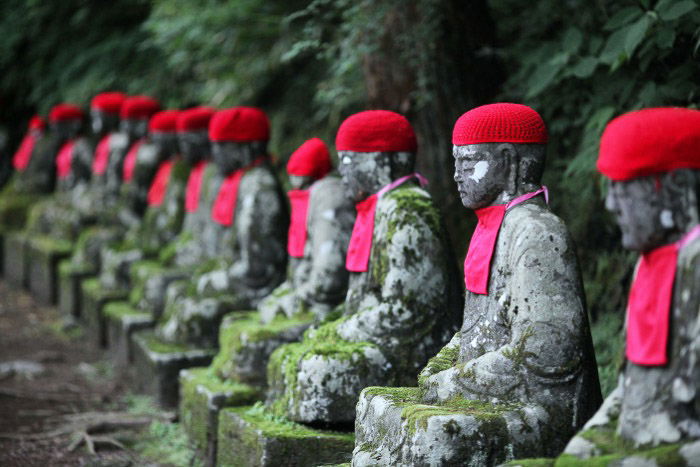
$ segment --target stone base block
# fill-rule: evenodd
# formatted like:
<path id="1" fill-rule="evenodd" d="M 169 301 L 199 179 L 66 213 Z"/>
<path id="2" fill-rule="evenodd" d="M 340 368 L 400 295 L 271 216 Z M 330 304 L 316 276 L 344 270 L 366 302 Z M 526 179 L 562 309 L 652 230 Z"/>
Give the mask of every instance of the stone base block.
<path id="1" fill-rule="evenodd" d="M 4 237 L 4 260 L 3 267 L 4 275 L 7 281 L 14 286 L 19 287 L 27 287 L 27 275 L 26 258 L 27 242 L 25 233 L 21 231 L 8 232 Z"/>
<path id="2" fill-rule="evenodd" d="M 28 242 L 26 256 L 27 254 L 28 282 L 29 290 L 38 302 L 45 305 L 51 305 L 57 303 L 58 289 L 58 265 L 60 261 L 69 257 L 72 250 L 72 243 L 67 241 L 57 240 L 45 236 L 32 239 Z"/>
<path id="3" fill-rule="evenodd" d="M 215 466 L 216 462 L 218 419 L 220 410 L 225 407 L 231 407 L 249 405 L 263 398 L 263 392 L 260 388 L 232 381 L 220 379 L 211 367 L 182 370 L 179 376 L 181 398 L 179 407 L 180 421 L 190 440 L 202 455 L 206 466 Z"/>
<path id="4" fill-rule="evenodd" d="M 107 347 L 107 342 L 106 322 L 103 312 L 104 307 L 108 302 L 125 300 L 128 294 L 123 291 L 106 290 L 102 288 L 98 278 L 89 278 L 81 282 L 81 318 L 86 325 L 89 337 L 97 345 L 101 347 Z"/>
<path id="5" fill-rule="evenodd" d="M 222 466 L 261 467 L 294 466 L 315 466 L 347 462 L 350 458 L 354 443 L 354 436 L 352 432 L 341 432 L 312 429 L 306 426 L 276 417 L 264 409 L 263 404 L 257 404 L 251 407 L 227 408 L 222 410 L 219 417 L 217 465 Z"/>
<path id="6" fill-rule="evenodd" d="M 94 275 L 93 269 L 86 266 L 78 267 L 72 264 L 71 260 L 67 259 L 60 262 L 58 268 L 58 303 L 59 311 L 65 316 L 71 316 L 77 318 L 81 318 L 81 283 L 89 277 Z"/>
<path id="7" fill-rule="evenodd" d="M 551 456 L 561 452 L 569 436 L 549 427 L 556 424 L 549 420 L 547 413 L 542 407 L 513 405 L 464 400 L 453 400 L 440 406 L 422 404 L 419 388 L 391 388 L 371 387 L 362 391 L 357 407 L 356 433 L 357 441 L 353 454 L 352 466 L 384 465 L 477 466 L 495 466 L 516 458 Z"/>
<path id="8" fill-rule="evenodd" d="M 135 390 L 154 396 L 159 404 L 166 408 L 175 408 L 178 404 L 179 394 L 178 377 L 180 370 L 189 368 L 206 366 L 210 363 L 216 351 L 212 349 L 201 349 L 180 345 L 169 344 L 160 340 L 149 329 L 132 334 L 136 378 L 134 382 Z"/>
<path id="9" fill-rule="evenodd" d="M 133 360 L 133 343 L 131 337 L 135 332 L 154 327 L 154 321 L 149 313 L 141 311 L 131 306 L 129 302 L 124 301 L 108 302 L 104 307 L 103 314 L 106 322 L 107 334 L 107 342 L 110 349 L 110 355 L 118 371 L 122 373 L 126 372 Z"/>

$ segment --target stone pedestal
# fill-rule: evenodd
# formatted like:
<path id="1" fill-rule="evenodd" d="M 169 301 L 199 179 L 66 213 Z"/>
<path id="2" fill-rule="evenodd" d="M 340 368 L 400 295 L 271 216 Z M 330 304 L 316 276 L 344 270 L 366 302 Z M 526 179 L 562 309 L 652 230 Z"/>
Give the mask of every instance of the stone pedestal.
<path id="1" fill-rule="evenodd" d="M 135 390 L 154 396 L 159 405 L 166 408 L 174 408 L 178 406 L 179 394 L 178 377 L 181 370 L 194 367 L 200 367 L 208 365 L 216 353 L 215 349 L 201 349 L 162 342 L 149 329 L 132 334 L 136 378 L 134 382 Z"/>
<path id="2" fill-rule="evenodd" d="M 52 238 L 45 236 L 29 239 L 26 249 L 29 290 L 37 301 L 45 305 L 51 305 L 57 303 L 58 291 L 58 265 L 60 261 L 69 257 L 72 250 L 72 243 L 68 241 L 52 239 Z"/>
<path id="3" fill-rule="evenodd" d="M 77 318 L 81 318 L 81 283 L 95 273 L 91 268 L 86 266 L 82 267 L 77 267 L 68 259 L 60 262 L 58 268 L 58 303 L 59 311 L 65 316 L 70 316 Z"/>
<path id="4" fill-rule="evenodd" d="M 108 302 L 104 307 L 103 314 L 106 323 L 107 341 L 110 351 L 110 355 L 118 371 L 125 372 L 133 362 L 134 354 L 132 336 L 135 332 L 153 327 L 154 321 L 152 317 L 149 313 L 141 311 L 131 306 L 129 302 L 125 301 Z"/>
<path id="5" fill-rule="evenodd" d="M 217 466 L 238 466 L 243 467 L 314 466 L 349 462 L 354 444 L 353 433 L 311 429 L 305 426 L 275 417 L 264 409 L 261 403 L 251 407 L 231 408 L 223 409 L 219 416 Z"/>
<path id="6" fill-rule="evenodd" d="M 218 419 L 220 410 L 225 407 L 231 407 L 249 405 L 263 397 L 262 391 L 256 387 L 240 383 L 224 380 L 217 376 L 210 367 L 186 369 L 180 372 L 179 379 L 181 398 L 179 407 L 180 421 L 189 438 L 193 442 L 205 461 L 205 465 L 212 466 L 216 465 Z"/>
<path id="7" fill-rule="evenodd" d="M 4 244 L 4 258 L 3 269 L 6 280 L 11 284 L 17 287 L 26 287 L 27 283 L 26 250 L 27 245 L 26 236 L 23 231 L 15 231 L 4 234 Z"/>
<path id="8" fill-rule="evenodd" d="M 103 308 L 108 302 L 125 300 L 129 294 L 123 291 L 107 290 L 103 289 L 98 278 L 89 278 L 81 282 L 81 318 L 87 328 L 89 337 L 98 347 L 107 347 L 107 342 L 106 321 L 103 312 Z"/>

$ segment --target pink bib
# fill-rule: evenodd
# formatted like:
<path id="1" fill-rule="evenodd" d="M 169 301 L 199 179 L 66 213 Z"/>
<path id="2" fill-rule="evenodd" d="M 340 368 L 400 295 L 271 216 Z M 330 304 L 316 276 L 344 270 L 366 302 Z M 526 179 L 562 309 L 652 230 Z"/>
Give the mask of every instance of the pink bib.
<path id="1" fill-rule="evenodd" d="M 108 166 L 110 149 L 110 139 L 111 135 L 107 134 L 101 138 L 95 150 L 92 167 L 92 171 L 94 175 L 103 175 L 106 171 Z"/>
<path id="2" fill-rule="evenodd" d="M 212 207 L 211 215 L 213 220 L 221 225 L 228 226 L 232 225 L 235 213 L 238 191 L 242 176 L 250 169 L 262 163 L 266 159 L 266 155 L 257 159 L 247 167 L 237 170 L 225 178 L 220 188 L 215 201 Z"/>
<path id="3" fill-rule="evenodd" d="M 291 211 L 291 220 L 288 232 L 288 243 L 287 248 L 288 254 L 292 257 L 299 258 L 303 257 L 307 234 L 307 221 L 308 207 L 310 195 L 310 190 L 292 190 L 287 193 L 290 201 Z"/>
<path id="4" fill-rule="evenodd" d="M 207 161 L 200 161 L 191 171 L 187 183 L 185 199 L 185 212 L 194 212 L 197 210 L 201 189 L 201 187 L 204 170 L 207 164 Z"/>
<path id="5" fill-rule="evenodd" d="M 56 158 L 57 174 L 58 178 L 62 179 L 67 177 L 70 175 L 71 171 L 73 153 L 74 141 L 71 140 L 63 144 L 63 145 L 60 149 Z"/>
<path id="6" fill-rule="evenodd" d="M 700 225 L 693 228 L 678 242 L 660 247 L 643 254 L 640 258 L 634 279 L 630 289 L 627 311 L 627 325 L 626 356 L 632 362 L 639 365 L 658 366 L 667 364 L 667 351 L 669 324 L 675 276 L 679 251 L 684 246 L 700 236 Z"/>
<path id="7" fill-rule="evenodd" d="M 143 138 L 136 141 L 131 147 L 125 157 L 123 164 L 123 171 L 122 176 L 124 182 L 130 182 L 133 177 L 136 164 L 137 160 L 138 151 L 141 146 L 144 142 Z"/>
<path id="8" fill-rule="evenodd" d="M 24 171 L 29 164 L 36 141 L 35 137 L 32 133 L 28 133 L 23 139 L 17 151 L 13 157 L 13 164 L 14 168 L 18 171 Z"/>
<path id="9" fill-rule="evenodd" d="M 478 294 L 488 295 L 488 285 L 491 263 L 501 225 L 508 209 L 543 193 L 548 203 L 548 192 L 546 186 L 538 190 L 518 197 L 504 205 L 496 205 L 476 210 L 475 212 L 478 218 L 478 224 L 472 236 L 464 264 L 464 272 L 466 289 L 473 293 Z"/>
<path id="10" fill-rule="evenodd" d="M 364 272 L 368 270 L 369 261 L 373 239 L 376 206 L 379 199 L 388 191 L 400 185 L 413 178 L 417 178 L 422 186 L 427 185 L 427 180 L 421 174 L 415 173 L 400 178 L 384 187 L 377 193 L 356 204 L 356 208 L 357 214 L 347 252 L 346 259 L 346 270 L 353 272 Z"/>
<path id="11" fill-rule="evenodd" d="M 147 195 L 147 201 L 149 206 L 158 206 L 162 204 L 166 193 L 172 169 L 175 162 L 174 160 L 168 160 L 161 163 L 152 182 Z"/>

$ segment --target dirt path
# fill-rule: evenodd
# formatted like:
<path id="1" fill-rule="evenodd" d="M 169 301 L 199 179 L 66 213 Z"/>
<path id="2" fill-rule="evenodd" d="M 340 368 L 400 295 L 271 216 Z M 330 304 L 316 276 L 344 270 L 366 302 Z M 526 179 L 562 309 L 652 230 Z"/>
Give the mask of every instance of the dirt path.
<path id="1" fill-rule="evenodd" d="M 132 451 L 98 446 L 97 454 L 90 454 L 83 444 L 76 445 L 72 451 L 68 449 L 76 437 L 75 433 L 61 434 L 34 440 L 36 433 L 45 433 L 67 425 L 68 415 L 90 412 L 116 411 L 124 409 L 124 397 L 127 392 L 126 386 L 111 374 L 111 368 L 103 352 L 95 349 L 87 339 L 81 338 L 79 328 L 63 329 L 56 308 L 38 306 L 26 292 L 17 290 L 0 280 L 0 466 L 112 466 L 145 465 Z"/>

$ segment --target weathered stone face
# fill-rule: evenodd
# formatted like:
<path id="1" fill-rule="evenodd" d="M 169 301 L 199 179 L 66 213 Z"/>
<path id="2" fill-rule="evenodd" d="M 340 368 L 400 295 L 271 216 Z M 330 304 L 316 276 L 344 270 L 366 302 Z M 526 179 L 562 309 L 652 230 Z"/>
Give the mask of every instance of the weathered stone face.
<path id="1" fill-rule="evenodd" d="M 92 133 L 95 135 L 102 135 L 116 131 L 119 127 L 119 119 L 118 115 L 107 113 L 98 109 L 92 108 L 90 110 L 90 118 Z"/>
<path id="2" fill-rule="evenodd" d="M 211 153 L 211 144 L 206 130 L 198 131 L 178 132 L 177 136 L 180 152 L 187 163 L 193 165 L 202 160 L 209 160 Z"/>
<path id="3" fill-rule="evenodd" d="M 212 159 L 214 163 L 219 169 L 221 174 L 229 174 L 252 163 L 255 159 L 267 153 L 267 142 L 259 141 L 261 142 L 236 143 L 238 142 L 216 142 L 212 143 Z"/>
<path id="4" fill-rule="evenodd" d="M 415 161 L 415 154 L 407 152 L 376 152 L 362 153 L 350 151 L 340 151 L 338 168 L 348 197 L 356 203 L 377 192 L 383 187 L 403 176 L 413 172 Z"/>
<path id="5" fill-rule="evenodd" d="M 122 119 L 120 122 L 120 131 L 128 136 L 130 140 L 136 140 L 145 137 L 148 132 L 148 118 L 133 118 L 129 119 Z"/>

